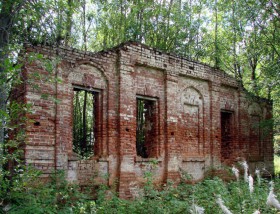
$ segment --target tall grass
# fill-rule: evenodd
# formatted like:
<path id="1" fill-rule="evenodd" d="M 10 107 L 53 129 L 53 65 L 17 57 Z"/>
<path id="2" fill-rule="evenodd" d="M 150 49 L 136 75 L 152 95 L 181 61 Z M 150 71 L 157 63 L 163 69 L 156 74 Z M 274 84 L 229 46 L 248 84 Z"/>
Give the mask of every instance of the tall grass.
<path id="1" fill-rule="evenodd" d="M 250 193 L 249 187 L 248 183 L 242 180 L 238 181 L 230 181 L 226 182 L 218 177 L 208 178 L 201 182 L 194 185 L 183 183 L 175 187 L 171 183 L 162 189 L 158 190 L 154 188 L 145 189 L 143 196 L 133 201 L 126 201 L 114 196 L 109 200 L 98 200 L 96 203 L 96 213 L 120 213 L 151 214 L 149 213 L 158 214 L 195 213 L 214 214 L 230 213 L 237 214 L 252 214 L 258 211 L 263 214 L 273 214 L 277 213 L 277 209 L 266 204 L 270 189 L 269 181 L 261 179 L 261 185 L 255 184 L 254 191 Z M 275 192 L 279 191 L 279 180 L 275 180 Z M 195 212 L 193 207 L 199 207 L 205 211 L 203 212 Z"/>
<path id="2" fill-rule="evenodd" d="M 96 200 L 92 200 L 88 195 L 79 193 L 78 187 L 68 184 L 59 174 L 59 178 L 54 177 L 54 182 L 45 186 L 37 184 L 33 181 L 29 183 L 25 183 L 22 188 L 18 185 L 16 189 L 11 189 L 9 193 L 9 200 L 0 200 L 0 213 L 43 213 L 67 213 L 88 214 L 86 213 L 109 214 L 113 213 L 122 214 L 160 214 L 193 213 L 198 214 L 202 213 L 207 214 L 220 214 L 224 213 L 241 214 L 249 214 L 258 213 L 258 211 L 263 214 L 273 214 L 277 213 L 277 209 L 273 207 L 274 202 L 280 195 L 280 179 L 274 178 L 273 192 L 271 189 L 270 181 L 260 178 L 260 182 L 254 182 L 254 187 L 250 192 L 249 181 L 247 182 L 240 176 L 239 182 L 229 168 L 221 170 L 213 170 L 207 174 L 204 180 L 196 184 L 191 184 L 186 176 L 179 185 L 174 185 L 170 183 L 160 187 L 153 185 L 151 180 L 154 175 L 148 174 L 146 178 L 148 180 L 142 189 L 142 193 L 136 200 L 130 201 L 124 200 L 119 198 L 117 192 L 108 193 L 109 189 L 105 186 L 101 186 L 95 194 L 97 196 Z M 268 203 L 267 202 L 270 193 L 272 202 Z M 241 165 L 237 168 L 243 173 Z"/>

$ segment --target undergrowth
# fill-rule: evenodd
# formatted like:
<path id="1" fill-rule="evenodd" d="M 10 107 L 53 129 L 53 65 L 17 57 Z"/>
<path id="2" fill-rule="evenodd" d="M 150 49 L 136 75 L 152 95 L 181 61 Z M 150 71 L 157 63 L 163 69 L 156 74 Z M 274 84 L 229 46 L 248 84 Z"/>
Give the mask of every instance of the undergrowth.
<path id="1" fill-rule="evenodd" d="M 226 205 L 232 213 L 240 214 L 242 213 L 246 214 L 253 213 L 258 210 L 262 213 L 273 214 L 277 213 L 277 210 L 266 205 L 266 201 L 269 193 L 269 181 L 262 179 L 260 185 L 256 184 L 254 188 L 254 192 L 250 194 L 247 182 L 242 181 L 238 181 L 225 182 L 221 179 L 217 177 L 205 179 L 201 182 L 194 185 L 190 184 L 182 183 L 175 187 L 171 183 L 163 188 L 165 189 L 157 190 L 154 188 L 144 192 L 143 196 L 133 201 L 127 201 L 120 199 L 115 195 L 109 200 L 104 200 L 96 202 L 96 213 L 137 213 L 141 214 L 150 213 L 190 213 L 194 204 L 204 208 L 206 214 L 218 214 L 223 213 L 221 209 L 216 202 L 217 198 L 221 197 Z M 275 189 L 279 190 L 279 179 L 275 180 Z"/>
<path id="2" fill-rule="evenodd" d="M 109 195 L 107 186 L 100 186 L 98 191 L 96 200 L 92 200 L 88 194 L 79 192 L 79 187 L 72 184 L 67 183 L 62 173 L 54 174 L 50 183 L 37 182 L 39 174 L 34 173 L 34 171 L 29 171 L 18 177 L 18 181 L 14 183 L 14 186 L 5 192 L 1 192 L 0 213 L 14 213 L 18 214 L 29 213 L 77 213 L 81 214 L 88 213 L 94 213 L 107 214 L 116 213 L 141 214 L 184 213 L 191 213 L 192 206 L 196 205 L 204 208 L 204 213 L 215 214 L 223 213 L 216 201 L 218 197 L 222 198 L 225 204 L 232 213 L 241 214 L 254 213 L 257 209 L 263 214 L 276 214 L 277 210 L 266 205 L 266 201 L 269 193 L 269 181 L 262 178 L 260 183 L 254 182 L 254 191 L 250 194 L 248 183 L 242 180 L 238 181 L 233 180 L 225 181 L 216 176 L 206 178 L 202 181 L 196 184 L 189 184 L 183 180 L 179 185 L 175 185 L 168 183 L 159 189 L 152 185 L 150 178 L 147 178 L 147 182 L 143 189 L 142 194 L 135 200 L 124 200 L 119 198 L 115 191 Z M 280 184 L 279 179 L 275 178 L 274 183 L 275 195 L 279 195 Z"/>

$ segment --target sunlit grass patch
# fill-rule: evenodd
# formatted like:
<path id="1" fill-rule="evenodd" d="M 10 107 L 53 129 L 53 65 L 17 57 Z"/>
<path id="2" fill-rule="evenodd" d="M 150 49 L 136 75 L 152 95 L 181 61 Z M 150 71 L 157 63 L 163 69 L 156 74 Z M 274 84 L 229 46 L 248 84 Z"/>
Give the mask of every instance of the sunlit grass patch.
<path id="1" fill-rule="evenodd" d="M 276 155 L 274 155 L 274 163 L 275 171 L 275 175 L 279 175 L 280 173 L 280 156 Z"/>

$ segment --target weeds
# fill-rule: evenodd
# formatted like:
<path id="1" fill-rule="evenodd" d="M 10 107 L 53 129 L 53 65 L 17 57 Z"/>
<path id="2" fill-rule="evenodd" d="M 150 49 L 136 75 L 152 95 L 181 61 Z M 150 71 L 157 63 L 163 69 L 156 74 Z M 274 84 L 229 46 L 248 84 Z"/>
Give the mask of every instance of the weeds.
<path id="1" fill-rule="evenodd" d="M 39 174 L 31 171 L 26 171 L 20 176 L 21 180 L 9 191 L 9 200 L 6 200 L 5 206 L 0 206 L 1 210 L 0 213 L 76 213 L 80 214 L 93 213 L 99 214 L 124 213 L 134 214 L 180 213 L 213 214 L 231 213 L 236 214 L 251 214 L 256 213 L 269 214 L 273 214 L 277 213 L 278 204 L 277 195 L 280 185 L 279 178 L 274 179 L 273 186 L 270 185 L 268 180 L 259 178 L 260 182 L 254 182 L 254 189 L 250 191 L 249 183 L 243 179 L 226 181 L 216 176 L 210 177 L 196 184 L 189 184 L 185 181 L 176 186 L 169 182 L 160 189 L 156 188 L 152 183 L 152 174 L 146 174 L 147 182 L 144 187 L 141 196 L 135 200 L 131 201 L 124 200 L 119 198 L 116 192 L 111 193 L 108 198 L 108 186 L 100 186 L 97 193 L 97 200 L 90 199 L 89 195 L 81 193 L 78 186 L 67 183 L 62 172 L 57 173 L 48 184 L 37 182 Z M 231 177 L 235 178 L 233 173 Z"/>

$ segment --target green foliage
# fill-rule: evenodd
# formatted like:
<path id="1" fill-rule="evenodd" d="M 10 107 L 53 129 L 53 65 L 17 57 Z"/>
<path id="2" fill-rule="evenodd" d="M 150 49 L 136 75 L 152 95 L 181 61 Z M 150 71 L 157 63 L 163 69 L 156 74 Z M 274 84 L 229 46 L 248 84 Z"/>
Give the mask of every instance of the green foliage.
<path id="1" fill-rule="evenodd" d="M 13 186 L 9 185 L 9 189 L 2 189 L 0 197 L 2 201 L 0 208 L 0 213 L 6 210 L 9 213 L 76 213 L 94 213 L 95 207 L 95 203 L 89 200 L 88 196 L 80 192 L 78 186 L 66 182 L 63 172 L 54 173 L 50 182 L 46 183 L 41 181 L 39 172 L 29 167 L 23 170 L 21 169 L 17 176 L 13 176 Z"/>
<path id="2" fill-rule="evenodd" d="M 276 212 L 276 210 L 267 206 L 266 201 L 269 190 L 269 185 L 267 180 L 261 179 L 261 183 L 259 186 L 256 181 L 254 187 L 254 192 L 250 194 L 247 182 L 241 181 L 234 181 L 226 182 L 215 176 L 213 179 L 207 179 L 194 185 L 190 184 L 182 183 L 177 186 L 170 184 L 168 184 L 159 189 L 152 185 L 151 184 L 149 178 L 144 187 L 144 192 L 143 196 L 133 201 L 128 201 L 120 199 L 115 195 L 107 199 L 104 197 L 100 200 L 96 200 L 96 209 L 97 213 L 190 213 L 191 207 L 195 204 L 205 209 L 205 213 L 222 213 L 221 209 L 216 202 L 217 197 L 221 197 L 225 203 L 226 206 L 234 213 L 252 213 L 259 209 L 261 213 L 272 214 Z M 279 187 L 279 180 L 275 179 L 276 189 Z"/>
<path id="3" fill-rule="evenodd" d="M 152 185 L 148 179 L 144 187 L 144 194 L 135 200 L 128 201 L 118 198 L 117 194 L 108 195 L 108 189 L 105 185 L 99 189 L 96 201 L 90 200 L 88 196 L 79 192 L 77 186 L 69 184 L 65 181 L 63 174 L 59 173 L 53 176 L 52 181 L 48 185 L 38 182 L 38 174 L 31 171 L 22 174 L 21 179 L 14 188 L 10 189 L 9 198 L 9 204 L 2 205 L 2 209 L 9 209 L 9 213 L 105 213 L 186 213 L 190 213 L 191 207 L 195 204 L 205 209 L 205 213 L 223 213 L 216 202 L 217 197 L 221 197 L 229 209 L 234 213 L 252 213 L 258 209 L 261 213 L 272 214 L 277 210 L 266 205 L 266 201 L 269 190 L 269 186 L 268 181 L 262 179 L 259 186 L 255 181 L 254 192 L 250 194 L 247 183 L 243 181 L 232 181 L 227 183 L 219 178 L 207 179 L 194 185 L 190 184 L 182 183 L 176 186 L 170 183 L 159 189 Z M 275 181 L 275 190 L 279 189 L 280 186 L 278 178 Z"/>

